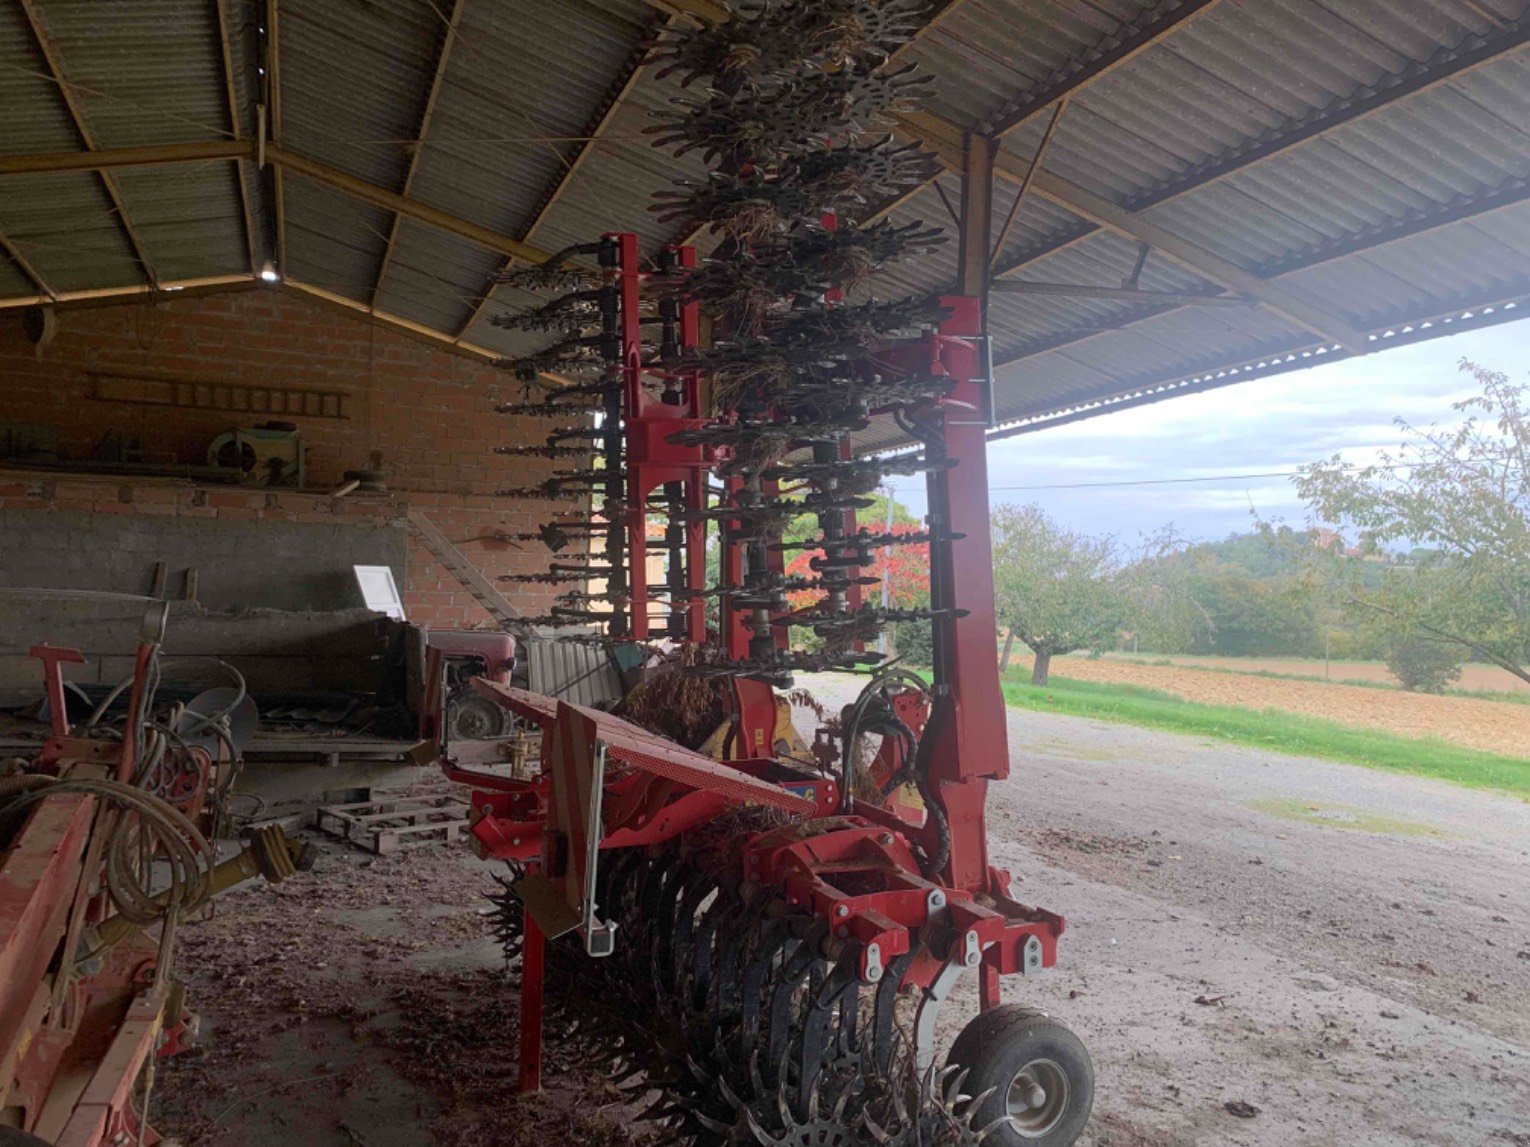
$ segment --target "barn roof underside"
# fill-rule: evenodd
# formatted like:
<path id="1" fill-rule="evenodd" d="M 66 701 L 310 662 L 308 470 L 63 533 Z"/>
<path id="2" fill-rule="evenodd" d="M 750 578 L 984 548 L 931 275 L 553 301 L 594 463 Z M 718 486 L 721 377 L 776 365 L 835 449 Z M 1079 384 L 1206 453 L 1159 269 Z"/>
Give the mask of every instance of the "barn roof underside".
<path id="1" fill-rule="evenodd" d="M 942 175 L 883 211 L 894 221 L 949 225 L 960 196 L 960 149 L 967 134 L 997 139 L 993 232 L 1010 223 L 994 263 L 990 316 L 999 422 L 1020 431 L 1530 313 L 1530 0 L 947 0 L 900 56 L 935 75 L 940 94 L 927 111 L 897 124 L 943 157 Z M 643 64 L 644 44 L 668 22 L 718 10 L 707 0 L 142 0 L 0 0 L 0 306 L 256 284 L 268 260 L 286 284 L 465 352 L 495 357 L 527 349 L 526 336 L 497 329 L 488 319 L 521 300 L 491 281 L 502 268 L 614 230 L 638 232 L 645 253 L 691 237 L 649 211 L 651 194 L 699 167 L 654 148 L 642 129 L 677 91 Z M 870 286 L 881 297 L 954 286 L 956 243 L 882 273 Z M 873 426 L 861 448 L 894 445 L 896 429 Z M 1013 208 L 1054 117 L 1042 164 Z M 1234 292 L 1237 306 L 1195 297 Z"/>

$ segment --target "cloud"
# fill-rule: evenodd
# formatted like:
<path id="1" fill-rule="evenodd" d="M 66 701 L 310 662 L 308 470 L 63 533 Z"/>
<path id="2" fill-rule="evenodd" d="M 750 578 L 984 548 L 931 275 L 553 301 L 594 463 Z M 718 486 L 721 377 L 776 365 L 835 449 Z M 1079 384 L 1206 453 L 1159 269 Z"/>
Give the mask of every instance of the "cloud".
<path id="1" fill-rule="evenodd" d="M 1404 436 L 1392 420 L 1399 416 L 1420 429 L 1460 421 L 1451 405 L 1475 392 L 1457 365 L 1463 357 L 1500 370 L 1521 370 L 1527 327 L 1513 323 L 1381 352 L 1363 359 L 1325 363 L 1299 372 L 1203 392 L 994 443 L 988 452 L 992 502 L 1034 502 L 1077 529 L 1132 537 L 1172 521 L 1186 536 L 1215 538 L 1251 527 L 1251 507 L 1262 516 L 1303 522 L 1306 513 L 1289 480 L 1235 476 L 1285 470 L 1340 454 L 1353 463 L 1373 462 L 1381 451 L 1395 449 Z M 922 478 L 894 479 L 898 497 L 921 515 L 925 510 Z M 1083 483 L 1117 483 L 1082 489 L 1057 489 Z M 1203 484 L 1163 479 L 1210 478 Z M 1163 483 L 1129 487 L 1124 482 Z"/>

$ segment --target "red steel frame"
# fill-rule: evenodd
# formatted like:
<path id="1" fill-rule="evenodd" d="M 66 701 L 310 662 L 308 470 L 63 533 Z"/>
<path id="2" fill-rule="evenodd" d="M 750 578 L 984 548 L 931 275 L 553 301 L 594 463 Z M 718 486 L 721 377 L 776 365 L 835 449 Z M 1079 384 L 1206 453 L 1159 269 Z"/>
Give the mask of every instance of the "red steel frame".
<path id="1" fill-rule="evenodd" d="M 48 971 L 71 928 L 71 905 L 99 876 L 88 868 L 99 807 L 93 796 L 71 793 L 36 803 L 0 862 L 0 1106 L 21 1111 L 21 1127 L 63 1147 L 93 1147 L 108 1143 L 159 1143 L 160 1137 L 142 1121 L 131 1100 L 135 1082 L 149 1056 L 179 1051 L 185 1029 L 182 1016 L 166 1014 L 177 995 L 171 983 L 156 974 L 158 944 L 138 932 L 114 946 L 94 969 L 80 969 L 66 985 L 53 984 Z M 62 665 L 85 660 L 77 650 L 38 645 L 31 653 L 43 663 L 46 693 L 50 700 L 51 734 L 39 759 L 58 773 L 77 768 L 108 776 L 128 776 L 134 764 L 130 730 L 122 745 L 71 737 L 64 705 Z M 155 647 L 147 641 L 139 647 L 132 705 L 140 695 Z M 104 892 L 96 892 L 86 904 L 82 923 L 99 924 L 110 911 Z"/>
<path id="2" fill-rule="evenodd" d="M 552 729 L 563 719 L 577 719 L 624 764 L 606 774 L 601 849 L 657 845 L 775 786 L 808 820 L 739 842 L 750 880 L 779 888 L 787 900 L 827 920 L 841 943 L 859 945 L 861 975 L 875 980 L 889 961 L 911 952 L 913 934 L 939 913 L 957 938 L 944 958 L 925 949 L 898 965 L 909 984 L 929 989 L 953 963 L 978 970 L 980 1005 L 986 1010 L 1000 1002 L 1000 976 L 1054 965 L 1064 918 L 1011 899 L 1009 874 L 989 864 L 984 812 L 988 783 L 1008 775 L 1007 736 L 998 674 L 986 464 L 987 396 L 979 299 L 957 296 L 942 299 L 949 315 L 936 332 L 887 351 L 890 362 L 949 377 L 955 385 L 939 405 L 927 450 L 951 461 L 928 471 L 932 606 L 944 612 L 935 623 L 936 667 L 930 710 L 905 715 L 920 730 L 933 800 L 946 817 L 951 845 L 946 863 L 931 879 L 921 875 L 914 845 L 931 854 L 937 829 L 920 810 L 857 804 L 850 816 L 834 781 L 762 759 L 750 730 L 774 731 L 774 691 L 747 679 L 734 682 L 740 731 L 727 764 L 707 760 L 617 720 L 485 681 L 474 682 L 479 691 L 544 727 L 542 778 L 520 781 L 463 770 L 446 761 L 447 775 L 474 786 L 471 835 L 481 856 L 512 860 L 564 880 L 566 848 L 545 833 L 555 783 L 567 794 L 573 762 L 561 760 Z M 646 498 L 667 482 L 685 482 L 687 506 L 705 506 L 708 453 L 667 442 L 677 430 L 704 424 L 695 375 L 683 379 L 679 405 L 657 402 L 642 386 L 654 366 L 641 360 L 641 283 L 635 236 L 618 235 L 626 410 L 627 503 L 633 636 L 647 635 Z M 522 972 L 520 1088 L 529 1092 L 540 1087 L 545 935 L 528 911 Z M 688 588 L 699 589 L 704 568 L 704 530 L 693 520 L 687 530 Z M 748 656 L 747 633 L 725 607 L 720 638 L 733 656 Z M 724 581 L 739 581 L 743 548 L 724 539 L 721 553 Z M 703 641 L 701 600 L 690 598 L 687 637 Z M 694 306 L 682 320 L 684 345 L 696 345 Z M 681 265 L 693 265 L 694 252 L 680 250 Z M 915 703 L 907 696 L 894 699 L 902 712 Z M 855 533 L 853 510 L 845 525 Z"/>
<path id="3" fill-rule="evenodd" d="M 612 236 L 619 244 L 620 337 L 622 346 L 626 451 L 630 610 L 632 636 L 641 639 L 650 636 L 649 591 L 647 576 L 647 500 L 654 491 L 672 482 L 683 485 L 685 508 L 695 511 L 705 507 L 708 462 L 701 447 L 676 445 L 668 440 L 678 432 L 703 425 L 699 379 L 695 372 L 668 373 L 660 362 L 645 364 L 643 354 L 641 285 L 648 275 L 641 270 L 636 235 L 627 233 Z M 693 516 L 685 530 L 686 587 L 692 593 L 685 603 L 670 601 L 671 611 L 684 611 L 686 641 L 705 641 L 705 603 L 697 591 L 705 589 L 705 521 Z M 680 350 L 695 348 L 699 335 L 698 304 L 688 302 L 680 307 L 678 330 Z M 653 375 L 679 381 L 679 403 L 660 402 L 643 384 Z M 695 248 L 680 247 L 672 252 L 679 267 L 696 266 Z"/>

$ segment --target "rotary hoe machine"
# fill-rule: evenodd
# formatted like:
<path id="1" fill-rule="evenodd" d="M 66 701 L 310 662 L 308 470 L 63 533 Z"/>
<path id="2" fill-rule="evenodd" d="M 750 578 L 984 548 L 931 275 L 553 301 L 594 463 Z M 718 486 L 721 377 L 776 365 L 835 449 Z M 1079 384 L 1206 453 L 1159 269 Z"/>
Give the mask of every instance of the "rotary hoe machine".
<path id="1" fill-rule="evenodd" d="M 472 835 L 480 854 L 507 862 L 498 926 L 520 988 L 521 1089 L 540 1088 L 543 1039 L 560 1038 L 614 1079 L 673 1142 L 782 1144 L 1073 1143 L 1090 1115 L 1093 1073 L 1083 1044 L 1054 1017 L 1001 999 L 1004 976 L 1035 974 L 1055 964 L 1063 917 L 1012 897 L 1010 876 L 991 862 L 983 817 L 987 787 L 1010 769 L 996 648 L 985 451 L 991 387 L 979 300 L 960 296 L 876 298 L 871 277 L 934 248 L 939 230 L 882 219 L 882 207 L 933 177 L 933 159 L 879 130 L 928 95 L 926 80 L 893 57 L 925 17 L 921 0 L 749 0 L 720 21 L 666 26 L 648 65 L 679 91 L 652 129 L 656 145 L 700 164 L 652 207 L 661 223 L 684 222 L 701 243 L 644 250 L 636 234 L 608 233 L 504 278 L 527 306 L 494 319 L 529 347 L 506 362 L 522 394 L 501 413 L 546 423 L 545 443 L 501 452 L 549 460 L 549 478 L 504 494 L 551 504 L 546 524 L 512 540 L 548 550 L 546 571 L 509 577 L 553 602 L 532 624 L 608 655 L 630 688 L 612 713 L 478 679 L 474 687 L 542 734 L 538 768 L 515 778 L 446 761 L 448 775 L 473 787 Z M 896 609 L 872 591 L 877 556 L 898 545 L 929 547 L 928 605 Z M 890 532 L 856 523 L 889 474 L 923 475 L 929 499 L 925 528 Z M 799 673 L 865 674 L 855 700 L 832 715 L 796 686 Z M 927 627 L 932 670 L 924 676 L 875 648 L 884 629 Z M 895 426 L 908 448 L 886 456 L 856 450 L 858 434 Z M 975 999 L 978 1014 L 962 1027 L 941 1007 Z"/>

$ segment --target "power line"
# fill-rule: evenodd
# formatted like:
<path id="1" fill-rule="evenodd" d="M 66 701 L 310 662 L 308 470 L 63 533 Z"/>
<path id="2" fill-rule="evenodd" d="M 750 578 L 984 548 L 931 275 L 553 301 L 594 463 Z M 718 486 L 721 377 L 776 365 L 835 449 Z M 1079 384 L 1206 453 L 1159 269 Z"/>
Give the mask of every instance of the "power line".
<path id="1" fill-rule="evenodd" d="M 1004 486 L 991 486 L 989 491 L 1036 491 L 1115 487 L 1125 487 L 1224 481 L 1248 480 L 1275 477 L 1295 477 L 1301 472 L 1296 470 L 1188 477 L 1034 485 Z M 1420 468 L 1420 464 L 1352 465 L 1345 469 L 1391 470 Z"/>

